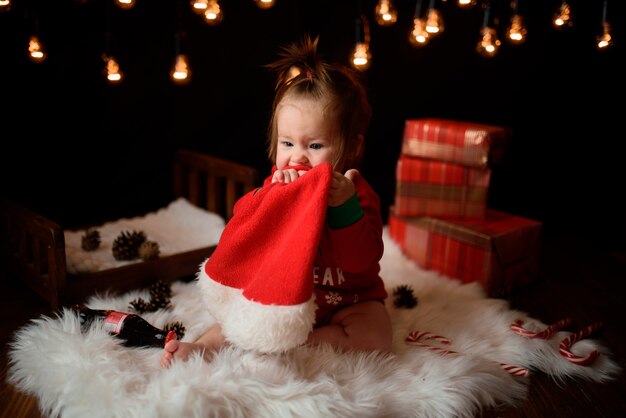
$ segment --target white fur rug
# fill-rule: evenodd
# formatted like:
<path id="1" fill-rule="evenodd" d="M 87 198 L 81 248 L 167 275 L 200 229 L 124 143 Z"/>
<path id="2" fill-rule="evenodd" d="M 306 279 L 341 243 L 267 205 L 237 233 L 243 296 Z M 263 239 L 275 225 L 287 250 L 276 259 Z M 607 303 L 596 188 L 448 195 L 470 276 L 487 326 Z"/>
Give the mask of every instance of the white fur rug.
<path id="1" fill-rule="evenodd" d="M 84 336 L 80 334 L 77 319 L 66 309 L 59 318 L 43 317 L 33 320 L 17 332 L 10 346 L 9 382 L 38 398 L 42 411 L 49 416 L 76 417 L 307 417 L 473 417 L 482 409 L 516 402 L 525 398 L 529 379 L 510 372 L 546 373 L 558 380 L 577 377 L 602 382 L 613 378 L 621 370 L 598 340 L 584 337 L 571 345 L 572 361 L 559 354 L 559 343 L 565 339 L 576 340 L 576 330 L 557 329 L 510 308 L 505 300 L 486 298 L 479 285 L 460 283 L 420 269 L 401 254 L 400 250 L 385 231 L 386 252 L 382 262 L 382 274 L 390 292 L 388 307 L 394 326 L 394 354 L 386 357 L 362 354 L 338 354 L 327 348 L 300 347 L 282 355 L 259 355 L 234 348 L 224 349 L 209 363 L 196 356 L 163 370 L 159 365 L 161 349 L 126 348 L 102 329 L 94 329 Z M 172 310 L 148 313 L 141 315 L 159 328 L 172 321 L 182 321 L 187 331 L 184 340 L 193 340 L 214 322 L 205 314 L 194 283 L 177 283 L 172 286 Z M 129 311 L 128 302 L 136 297 L 149 298 L 148 291 L 135 291 L 119 297 L 101 295 L 91 298 L 87 304 L 94 308 L 107 308 Z M 395 308 L 393 290 L 399 285 L 410 285 L 418 301 L 413 309 Z M 529 332 L 550 331 L 547 339 L 527 338 L 512 330 L 511 323 L 522 320 L 521 327 Z M 601 354 L 587 366 L 575 364 L 576 359 L 586 358 L 595 349 Z M 405 340 L 412 331 L 422 332 L 416 344 L 408 344 Z M 517 367 L 508 372 L 501 364 Z"/>

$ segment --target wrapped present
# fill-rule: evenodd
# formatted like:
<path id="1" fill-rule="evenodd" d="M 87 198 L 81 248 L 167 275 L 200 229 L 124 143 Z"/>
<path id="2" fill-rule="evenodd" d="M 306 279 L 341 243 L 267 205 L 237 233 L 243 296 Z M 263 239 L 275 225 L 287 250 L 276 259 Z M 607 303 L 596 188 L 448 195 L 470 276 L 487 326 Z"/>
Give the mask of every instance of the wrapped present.
<path id="1" fill-rule="evenodd" d="M 490 168 L 477 168 L 420 158 L 401 155 L 398 160 L 396 168 L 396 181 L 395 206 L 396 214 L 402 216 L 431 216 L 447 218 L 457 218 L 484 219 L 486 209 L 488 189 L 491 172 Z"/>
<path id="2" fill-rule="evenodd" d="M 510 140 L 511 130 L 505 127 L 480 124 L 469 122 L 432 118 L 406 119 L 401 152 L 406 155 L 432 159 L 476 167 L 485 167 L 502 159 L 506 143 Z"/>
<path id="3" fill-rule="evenodd" d="M 390 236 L 400 247 L 405 255 L 416 262 L 422 268 L 436 271 L 445 276 L 458 279 L 464 282 L 479 282 L 490 296 L 500 296 L 508 294 L 514 288 L 531 282 L 537 277 L 541 223 L 534 220 L 488 209 L 484 220 L 446 220 L 430 217 L 402 217 L 397 215 L 391 206 L 388 223 Z"/>

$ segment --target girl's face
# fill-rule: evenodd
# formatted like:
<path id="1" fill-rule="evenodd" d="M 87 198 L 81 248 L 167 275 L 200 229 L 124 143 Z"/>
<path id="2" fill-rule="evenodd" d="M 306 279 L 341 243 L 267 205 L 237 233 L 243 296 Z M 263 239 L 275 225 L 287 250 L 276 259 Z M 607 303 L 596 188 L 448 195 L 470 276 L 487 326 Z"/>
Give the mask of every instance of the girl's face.
<path id="1" fill-rule="evenodd" d="M 331 136 L 331 125 L 324 119 L 321 103 L 313 100 L 287 97 L 279 105 L 277 111 L 277 140 L 276 163 L 277 169 L 282 169 L 287 166 L 304 165 L 312 168 L 322 163 L 327 162 L 333 164 L 336 159 L 336 153 Z"/>

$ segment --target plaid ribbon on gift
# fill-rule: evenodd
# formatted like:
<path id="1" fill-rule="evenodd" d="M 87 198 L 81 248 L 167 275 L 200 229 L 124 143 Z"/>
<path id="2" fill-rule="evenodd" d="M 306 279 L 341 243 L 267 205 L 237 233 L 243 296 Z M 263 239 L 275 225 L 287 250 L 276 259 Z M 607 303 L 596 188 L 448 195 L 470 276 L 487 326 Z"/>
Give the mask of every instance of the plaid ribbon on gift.
<path id="1" fill-rule="evenodd" d="M 487 167 L 488 163 L 495 163 L 502 159 L 505 146 L 511 135 L 510 129 L 498 126 L 451 120 L 432 118 L 406 119 L 402 145 L 402 154 L 476 167 Z"/>
<path id="2" fill-rule="evenodd" d="M 466 218 L 483 219 L 485 215 L 491 171 L 487 168 L 475 168 L 415 157 L 410 157 L 401 155 L 396 165 L 396 183 L 395 206 L 396 214 L 402 216 L 431 216 L 449 218 Z"/>

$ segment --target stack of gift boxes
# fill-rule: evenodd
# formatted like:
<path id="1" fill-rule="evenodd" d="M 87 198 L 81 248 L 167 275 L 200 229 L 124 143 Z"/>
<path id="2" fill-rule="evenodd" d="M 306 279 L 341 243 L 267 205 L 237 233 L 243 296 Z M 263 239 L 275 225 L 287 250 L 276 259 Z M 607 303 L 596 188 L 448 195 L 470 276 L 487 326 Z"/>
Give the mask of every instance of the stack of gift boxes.
<path id="1" fill-rule="evenodd" d="M 492 169 L 502 158 L 512 132 L 508 128 L 444 119 L 425 118 L 406 120 L 401 153 L 397 162 L 394 204 L 390 209 L 388 224 L 391 238 L 398 244 L 404 253 L 421 267 L 464 282 L 479 282 L 490 296 L 505 296 L 516 287 L 529 283 L 537 277 L 541 222 L 488 208 L 487 200 Z"/>

